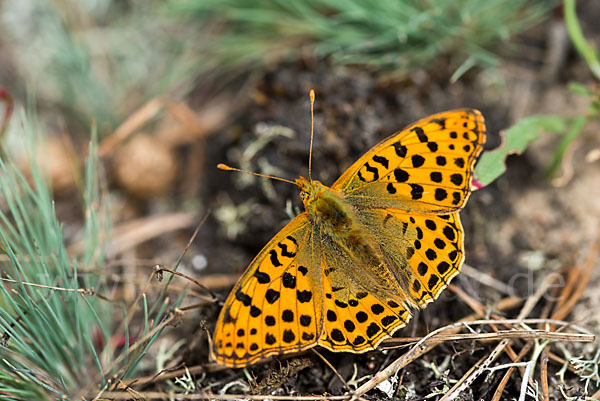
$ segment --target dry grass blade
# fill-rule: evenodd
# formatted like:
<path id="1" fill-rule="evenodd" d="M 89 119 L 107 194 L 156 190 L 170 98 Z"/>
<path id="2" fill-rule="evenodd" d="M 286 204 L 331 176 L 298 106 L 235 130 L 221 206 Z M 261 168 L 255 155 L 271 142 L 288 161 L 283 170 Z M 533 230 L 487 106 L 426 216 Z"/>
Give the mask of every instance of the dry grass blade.
<path id="1" fill-rule="evenodd" d="M 483 358 L 466 373 L 440 400 L 441 401 L 450 401 L 455 399 L 467 388 L 473 383 L 475 379 L 481 375 L 502 353 L 507 345 L 511 342 L 509 339 L 504 339 L 491 351 L 487 357 Z"/>
<path id="2" fill-rule="evenodd" d="M 452 285 L 449 288 L 455 293 L 477 313 L 481 316 L 485 316 L 487 313 L 484 306 L 477 300 L 467 294 L 461 289 Z M 509 343 L 504 350 L 514 363 L 518 363 L 520 358 Z M 501 384 L 503 389 L 514 370 L 512 366 L 508 370 Z M 499 332 L 498 327 L 494 324 L 490 324 L 490 328 L 495 332 Z M 522 374 L 525 375 L 525 369 L 520 366 L 519 368 Z M 491 317 L 498 318 L 497 314 L 493 313 L 492 312 Z M 462 379 L 465 379 L 471 372 L 467 372 Z M 498 391 L 498 388 L 495 394 L 501 394 L 503 390 Z M 525 345 L 526 348 L 532 343 L 530 342 Z"/>
<path id="3" fill-rule="evenodd" d="M 543 339 L 568 342 L 593 342 L 596 337 L 592 334 L 573 334 L 540 330 L 508 330 L 489 333 L 478 333 L 456 334 L 445 335 L 441 334 L 429 340 L 432 343 L 439 343 L 453 341 L 493 341 L 505 339 L 522 339 L 526 340 Z M 400 339 L 404 344 L 408 340 L 413 341 L 423 339 L 421 338 L 413 339 Z M 390 340 L 386 344 L 392 344 L 394 339 Z"/>
<path id="4" fill-rule="evenodd" d="M 128 358 L 141 347 L 147 345 L 147 341 L 166 326 L 179 317 L 177 310 L 172 312 L 171 312 L 169 316 L 145 335 L 130 346 L 127 352 L 122 353 L 116 358 L 112 362 L 105 370 L 109 371 L 123 361 L 124 359 Z M 84 395 L 92 390 L 88 388 L 84 388 L 72 399 L 84 399 Z M 102 388 L 92 400 L 96 400 L 104 395 L 105 388 Z M 168 304 L 169 300 L 167 298 L 164 302 Z M 93 380 L 92 383 L 98 382 L 98 380 Z M 116 375 L 118 376 L 120 372 Z"/>
<path id="5" fill-rule="evenodd" d="M 113 366 L 115 366 L 126 358 L 128 358 L 142 346 L 147 345 L 149 340 L 157 333 L 161 331 L 166 326 L 179 317 L 183 313 L 180 309 L 175 309 L 159 324 L 134 343 L 127 351 L 122 353 L 116 358 L 112 362 L 104 371 L 111 371 Z M 128 318 L 123 320 L 117 332 L 123 332 L 129 325 L 140 300 L 145 297 L 148 288 L 153 278 L 158 273 L 158 269 L 154 269 L 139 292 L 136 298 L 129 308 L 127 314 Z M 179 260 L 180 261 L 186 253 L 197 234 L 200 227 L 201 227 L 208 216 L 208 212 L 197 227 L 187 244 Z M 90 388 L 85 388 L 73 399 L 78 399 L 92 391 Z M 100 398 L 111 382 L 107 383 L 93 399 Z M 170 299 L 166 296 L 163 302 L 165 306 L 170 305 Z M 114 376 L 120 377 L 125 366 Z M 104 373 L 100 372 L 96 375 L 99 376 Z M 91 383 L 97 382 L 97 380 L 92 380 Z M 127 384 L 124 388 L 130 388 Z"/>
<path id="6" fill-rule="evenodd" d="M 591 276 L 591 274 L 598 258 L 598 255 L 600 251 L 600 238 L 596 238 L 593 243 L 588 254 L 588 256 L 583 267 L 577 269 L 578 273 L 573 281 L 575 289 L 568 298 L 567 297 L 557 310 L 553 312 L 552 317 L 561 320 L 565 318 L 571 311 L 576 303 L 581 297 L 585 288 L 586 288 Z"/>
<path id="7" fill-rule="evenodd" d="M 116 130 L 99 145 L 98 153 L 100 157 L 104 157 L 114 149 L 114 147 L 127 138 L 143 126 L 150 120 L 156 116 L 165 106 L 165 99 L 160 96 L 149 101 L 139 109 L 128 117 Z"/>
<path id="8" fill-rule="evenodd" d="M 149 217 L 137 219 L 117 226 L 112 230 L 112 237 L 108 246 L 110 254 L 115 255 L 119 254 L 140 244 L 169 232 L 193 227 L 196 223 L 198 215 L 194 213 L 182 213 L 181 212 L 162 215 L 156 215 Z M 72 244 L 68 249 L 69 254 L 74 255 L 78 255 L 82 253 L 84 248 L 84 241 L 79 241 Z"/>
<path id="9" fill-rule="evenodd" d="M 592 246 L 587 258 L 585 266 L 580 274 L 570 275 L 576 279 L 570 280 L 573 284 L 577 279 L 577 284 L 567 285 L 567 288 L 575 288 L 572 294 L 564 304 L 551 316 L 554 318 L 565 318 L 580 297 L 588 282 L 600 248 L 600 243 L 597 239 Z M 509 340 L 507 339 L 498 344 L 483 364 L 476 370 L 469 374 L 469 377 L 463 377 L 441 400 L 451 400 L 455 398 L 483 372 L 484 368 L 496 359 L 501 351 L 509 345 Z M 534 295 L 528 298 L 519 315 L 520 318 L 527 316 L 538 302 L 541 297 L 554 282 L 555 276 L 550 275 L 546 278 Z M 497 389 L 493 399 L 499 399 L 503 389 L 514 369 L 512 366 L 507 372 L 500 385 Z M 534 385 L 532 378 L 528 377 L 530 385 Z"/>
<path id="10" fill-rule="evenodd" d="M 206 393 L 204 394 L 189 394 L 185 395 L 185 400 L 261 400 L 302 401 L 337 401 L 350 400 L 352 395 L 330 396 L 303 396 L 295 395 L 291 396 L 279 395 L 255 395 L 233 394 L 218 394 Z M 140 392 L 139 395 L 145 400 L 159 400 L 170 399 L 174 394 L 162 392 Z M 121 392 L 107 392 L 103 394 L 105 398 L 113 400 L 130 400 L 131 396 Z M 364 400 L 362 397 L 357 400 Z"/>
<path id="11" fill-rule="evenodd" d="M 461 274 L 471 278 L 483 284 L 496 290 L 501 294 L 507 295 L 512 293 L 511 289 L 508 285 L 501 281 L 493 277 L 478 270 L 467 264 L 463 264 L 461 268 Z"/>
<path id="12" fill-rule="evenodd" d="M 387 367 L 373 376 L 370 380 L 359 387 L 355 392 L 356 396 L 362 395 L 393 375 L 400 369 L 436 347 L 439 343 L 427 343 L 427 339 L 444 330 L 453 330 L 454 333 L 458 332 L 462 326 L 466 323 L 475 321 L 478 315 L 472 315 L 464 318 L 459 322 L 452 325 L 452 329 L 448 329 L 448 326 L 437 330 L 431 333 L 420 341 L 407 352 Z M 497 306 L 498 310 L 510 309 L 520 304 L 520 300 L 513 298 L 506 298 L 499 302 Z"/>
<path id="13" fill-rule="evenodd" d="M 335 368 L 326 358 L 313 348 L 313 349 L 310 350 L 315 354 L 322 360 L 323 360 L 326 365 L 330 368 L 340 381 L 348 391 L 350 391 L 350 387 L 349 387 L 347 382 Z"/>
<path id="14" fill-rule="evenodd" d="M 219 297 L 215 294 L 208 288 L 204 286 L 201 282 L 192 277 L 188 275 L 168 268 L 157 266 L 156 271 L 158 273 L 165 272 L 184 278 L 189 281 L 193 283 L 203 290 L 209 293 L 211 297 L 211 302 L 219 302 Z M 192 309 L 188 307 L 189 308 L 180 308 L 183 310 Z"/>
<path id="15" fill-rule="evenodd" d="M 541 389 L 544 401 L 549 401 L 549 397 L 548 374 L 548 351 L 546 347 L 542 352 L 541 361 L 540 375 Z"/>
<path id="16" fill-rule="evenodd" d="M 152 382 L 173 379 L 180 377 L 189 372 L 190 375 L 196 375 L 204 373 L 212 373 L 230 369 L 216 363 L 207 363 L 209 364 L 195 366 L 172 370 L 164 370 L 153 375 L 135 378 L 124 382 L 124 385 L 128 386 L 142 386 Z"/>
<path id="17" fill-rule="evenodd" d="M 499 401 L 507 384 L 515 369 L 514 367 L 510 367 L 506 372 L 503 377 L 495 391 L 492 398 L 492 401 Z M 519 363 L 523 357 L 530 351 L 533 346 L 532 342 L 525 344 L 516 358 L 513 358 L 513 363 Z M 523 370 L 522 372 L 523 376 L 525 373 Z"/>
<path id="18" fill-rule="evenodd" d="M 483 362 L 476 369 L 472 370 L 461 378 L 441 399 L 440 401 L 450 401 L 455 399 L 481 375 L 501 354 L 510 343 L 511 339 L 504 339 L 497 345 Z M 556 278 L 553 274 L 545 278 L 535 293 L 527 299 L 518 315 L 518 320 L 524 320 L 531 312 L 535 306 L 546 292 L 553 284 Z"/>

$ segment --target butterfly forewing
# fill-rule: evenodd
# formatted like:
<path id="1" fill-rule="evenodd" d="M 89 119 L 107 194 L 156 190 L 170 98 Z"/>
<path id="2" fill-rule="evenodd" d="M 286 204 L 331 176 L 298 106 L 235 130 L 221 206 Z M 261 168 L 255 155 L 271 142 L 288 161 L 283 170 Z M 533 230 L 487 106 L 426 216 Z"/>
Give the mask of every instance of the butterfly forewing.
<path id="1" fill-rule="evenodd" d="M 462 109 L 437 114 L 421 120 L 413 124 L 377 145 L 359 159 L 332 185 L 332 189 L 340 190 L 344 193 L 348 201 L 357 206 L 370 207 L 387 207 L 427 213 L 448 213 L 461 210 L 470 194 L 474 163 L 481 151 L 485 140 L 485 128 L 483 118 L 477 110 Z"/>
<path id="2" fill-rule="evenodd" d="M 261 251 L 233 289 L 225 303 L 216 326 L 214 337 L 213 357 L 220 363 L 232 367 L 244 366 L 272 355 L 303 350 L 316 344 L 321 328 L 322 291 L 317 263 L 314 259 L 320 244 L 315 240 L 314 227 L 309 224 L 305 212 L 294 219 L 275 236 Z"/>

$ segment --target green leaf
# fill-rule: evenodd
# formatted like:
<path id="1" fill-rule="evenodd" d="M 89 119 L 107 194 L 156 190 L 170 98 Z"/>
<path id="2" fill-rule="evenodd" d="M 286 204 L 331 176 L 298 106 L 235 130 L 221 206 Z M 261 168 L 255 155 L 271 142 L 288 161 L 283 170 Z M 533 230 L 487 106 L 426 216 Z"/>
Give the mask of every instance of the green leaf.
<path id="1" fill-rule="evenodd" d="M 570 91 L 576 94 L 584 96 L 591 98 L 595 95 L 594 91 L 591 90 L 590 87 L 582 83 L 578 82 L 569 82 L 568 87 Z"/>
<path id="2" fill-rule="evenodd" d="M 475 169 L 475 178 L 481 186 L 487 186 L 506 171 L 505 159 L 509 155 L 522 153 L 532 141 L 536 140 L 542 132 L 561 133 L 566 131 L 570 121 L 568 118 L 556 116 L 532 116 L 523 119 L 513 126 L 505 131 L 501 133 L 503 142 L 499 147 L 491 151 L 485 152 L 481 157 Z"/>

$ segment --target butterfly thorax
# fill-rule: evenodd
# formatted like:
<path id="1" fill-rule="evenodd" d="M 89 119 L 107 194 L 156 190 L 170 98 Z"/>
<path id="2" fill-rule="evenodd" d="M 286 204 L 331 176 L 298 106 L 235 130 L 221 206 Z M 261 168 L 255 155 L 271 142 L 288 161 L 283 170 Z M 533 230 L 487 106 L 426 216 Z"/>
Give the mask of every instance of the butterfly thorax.
<path id="1" fill-rule="evenodd" d="M 300 177 L 295 181 L 301 191 L 299 197 L 303 203 L 310 220 L 314 223 L 320 225 L 325 231 L 337 236 L 349 234 L 353 229 L 354 217 L 352 207 L 343 199 L 343 195 L 322 184 L 321 182 L 309 180 L 304 177 Z"/>

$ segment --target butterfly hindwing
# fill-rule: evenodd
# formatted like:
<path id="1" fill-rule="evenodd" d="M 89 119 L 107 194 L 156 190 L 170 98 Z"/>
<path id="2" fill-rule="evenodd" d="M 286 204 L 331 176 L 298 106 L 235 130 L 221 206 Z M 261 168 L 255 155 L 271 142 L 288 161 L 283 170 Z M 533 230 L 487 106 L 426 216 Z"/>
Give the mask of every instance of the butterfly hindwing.
<path id="1" fill-rule="evenodd" d="M 441 292 L 445 289 L 452 278 L 458 273 L 464 259 L 464 242 L 462 226 L 458 214 L 454 213 L 446 215 L 423 214 L 394 209 L 369 209 L 362 212 L 362 219 L 369 222 L 363 225 L 365 231 L 371 234 L 385 255 L 386 264 L 394 277 L 403 278 L 400 282 L 405 293 L 411 300 L 410 304 L 417 305 L 422 308 L 437 298 Z"/>
<path id="2" fill-rule="evenodd" d="M 323 273 L 322 279 L 324 295 L 323 300 L 323 330 L 318 344 L 332 351 L 341 351 L 362 352 L 374 349 L 381 341 L 406 324 L 411 316 L 407 306 L 404 301 L 408 295 L 404 295 L 387 268 L 373 264 L 378 262 L 367 258 L 359 259 L 350 242 L 337 238 L 327 238 L 322 241 L 321 269 Z"/>
<path id="3" fill-rule="evenodd" d="M 332 189 L 338 190 L 344 193 L 348 201 L 356 206 L 396 208 L 425 213 L 448 213 L 460 210 L 464 205 L 470 194 L 474 163 L 481 151 L 485 140 L 485 125 L 481 113 L 472 109 L 462 109 L 436 114 L 416 122 L 377 145 L 359 159 L 332 185 Z"/>
<path id="4" fill-rule="evenodd" d="M 404 306 L 397 296 L 377 294 L 359 286 L 351 286 L 344 290 L 337 289 L 334 280 L 324 280 L 325 295 L 324 304 L 324 316 L 323 329 L 319 344 L 332 351 L 362 352 L 375 349 L 380 342 L 393 334 L 396 330 L 405 326 L 411 317 L 409 310 Z"/>
<path id="5" fill-rule="evenodd" d="M 285 227 L 262 249 L 233 289 L 225 303 L 217 322 L 214 338 L 213 358 L 220 363 L 231 367 L 244 366 L 272 355 L 303 350 L 316 344 L 321 328 L 320 316 L 322 307 L 320 273 L 313 268 L 317 264 L 313 259 L 319 245 L 314 239 L 313 227 L 309 224 L 306 214 L 302 213 Z"/>

